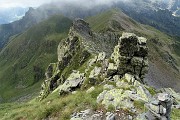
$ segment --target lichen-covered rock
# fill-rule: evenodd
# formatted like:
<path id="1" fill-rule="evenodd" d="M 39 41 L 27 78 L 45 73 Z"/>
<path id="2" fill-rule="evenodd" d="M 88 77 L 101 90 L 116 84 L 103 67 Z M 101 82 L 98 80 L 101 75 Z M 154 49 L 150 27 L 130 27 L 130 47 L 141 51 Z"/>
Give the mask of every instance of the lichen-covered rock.
<path id="1" fill-rule="evenodd" d="M 99 67 L 95 66 L 93 70 L 90 72 L 89 79 L 90 83 L 95 84 L 99 78 L 99 76 L 101 71 L 101 67 Z"/>
<path id="2" fill-rule="evenodd" d="M 97 103 L 103 102 L 101 101 L 103 100 L 105 95 L 107 92 L 107 90 L 104 90 L 103 92 L 99 94 L 96 101 L 97 101 Z"/>
<path id="3" fill-rule="evenodd" d="M 73 72 L 69 77 L 64 83 L 64 84 L 60 86 L 60 93 L 59 91 L 60 95 L 64 93 L 68 93 L 73 91 L 78 88 L 80 88 L 80 87 L 84 80 L 84 73 L 79 73 L 79 71 L 73 71 Z"/>
<path id="4" fill-rule="evenodd" d="M 114 51 L 111 56 L 111 59 L 115 62 L 115 66 L 117 66 L 118 72 L 117 70 L 117 74 L 121 76 L 122 77 L 127 73 L 132 75 L 135 76 L 136 76 L 136 80 L 139 79 L 140 79 L 141 82 L 143 82 L 143 79 L 148 70 L 148 60 L 147 62 L 148 49 L 146 45 L 146 39 L 142 37 L 137 37 L 135 34 L 131 33 L 123 33 L 118 44 L 114 49 Z"/>
<path id="5" fill-rule="evenodd" d="M 103 91 L 98 97 L 97 102 L 103 101 L 101 103 L 105 105 L 107 109 L 108 107 L 108 106 L 112 105 L 116 108 L 124 108 L 129 109 L 134 107 L 133 104 L 133 102 L 129 99 L 128 94 L 123 93 L 123 90 L 121 89 L 114 89 L 107 91 Z"/>
<path id="6" fill-rule="evenodd" d="M 114 75 L 113 78 L 114 81 L 116 82 L 120 80 L 120 76 L 118 75 Z"/>
<path id="7" fill-rule="evenodd" d="M 125 78 L 128 82 L 129 83 L 134 83 L 135 81 L 135 77 L 133 75 L 126 73 L 124 76 L 124 80 Z"/>
<path id="8" fill-rule="evenodd" d="M 95 57 L 89 60 L 88 63 L 87 67 L 90 67 L 97 62 L 97 56 L 95 56 Z"/>
<path id="9" fill-rule="evenodd" d="M 97 58 L 97 61 L 104 61 L 106 57 L 106 53 L 104 52 L 100 52 Z"/>
<path id="10" fill-rule="evenodd" d="M 122 81 L 124 80 L 120 80 L 116 82 L 116 87 L 126 89 L 130 88 L 130 84 L 126 82 Z"/>
<path id="11" fill-rule="evenodd" d="M 114 86 L 112 85 L 105 84 L 103 87 L 103 89 L 110 89 L 110 90 L 114 88 Z"/>
<path id="12" fill-rule="evenodd" d="M 117 72 L 117 66 L 113 63 L 109 63 L 107 70 L 107 76 L 111 76 L 115 73 Z"/>
<path id="13" fill-rule="evenodd" d="M 140 96 L 143 101 L 148 102 L 149 98 L 150 97 L 151 97 L 150 93 L 142 86 L 141 86 L 137 87 L 136 91 L 137 89 L 137 94 Z"/>

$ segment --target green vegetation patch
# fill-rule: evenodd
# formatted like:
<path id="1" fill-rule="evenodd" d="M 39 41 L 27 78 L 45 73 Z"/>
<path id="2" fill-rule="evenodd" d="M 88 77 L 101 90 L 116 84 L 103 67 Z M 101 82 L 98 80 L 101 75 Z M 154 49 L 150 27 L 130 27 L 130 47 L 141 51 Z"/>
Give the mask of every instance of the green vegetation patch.
<path id="1" fill-rule="evenodd" d="M 174 120 L 179 120 L 180 118 L 180 110 L 178 109 L 172 109 L 171 115 L 171 119 Z"/>
<path id="2" fill-rule="evenodd" d="M 42 81 L 45 77 L 44 72 L 45 74 L 45 70 L 49 64 L 57 61 L 57 47 L 60 41 L 66 37 L 67 37 L 68 32 L 72 22 L 71 20 L 65 17 L 56 15 L 52 17 L 47 20 L 40 23 L 34 26 L 23 33 L 15 37 L 0 53 L 0 78 L 1 82 L 0 89 L 0 96 L 2 97 L 3 101 L 3 102 L 7 102 L 11 100 L 13 101 L 17 99 L 21 95 L 25 96 L 32 93 L 39 91 L 40 87 L 40 81 Z"/>
<path id="3" fill-rule="evenodd" d="M 99 105 L 96 103 L 96 99 L 98 95 L 102 92 L 103 88 L 98 86 L 94 91 L 90 93 L 86 93 L 86 91 L 77 91 L 77 93 L 63 96 L 59 96 L 57 92 L 51 94 L 45 99 L 39 102 L 40 101 L 35 100 L 35 99 L 27 103 L 15 103 L 1 104 L 0 107 L 1 111 L 0 112 L 1 120 L 5 120 L 28 119 L 36 119 L 38 120 L 48 118 L 61 118 L 61 120 L 66 120 L 70 119 L 70 115 L 75 111 L 79 111 L 84 110 L 87 108 L 91 108 L 95 110 L 98 109 Z"/>

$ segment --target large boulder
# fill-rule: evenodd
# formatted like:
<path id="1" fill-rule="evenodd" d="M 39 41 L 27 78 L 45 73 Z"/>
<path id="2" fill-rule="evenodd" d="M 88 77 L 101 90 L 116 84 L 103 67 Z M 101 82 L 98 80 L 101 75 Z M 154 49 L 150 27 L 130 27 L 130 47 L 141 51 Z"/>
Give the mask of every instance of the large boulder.
<path id="1" fill-rule="evenodd" d="M 99 95 L 97 98 L 97 102 L 99 103 L 100 102 L 105 105 L 106 109 L 107 108 L 111 105 L 112 105 L 116 108 L 118 109 L 122 108 L 126 109 L 130 109 L 134 107 L 133 103 L 129 97 L 128 94 L 124 93 L 123 90 L 124 89 L 112 89 L 108 91 L 106 90 L 104 91 L 100 94 Z"/>
<path id="2" fill-rule="evenodd" d="M 82 84 L 85 78 L 84 73 L 79 73 L 79 71 L 73 71 L 73 73 L 71 73 L 71 74 L 68 78 L 64 83 L 64 84 L 59 87 L 60 89 L 60 93 L 59 91 L 60 95 L 64 93 L 68 93 L 73 91 L 77 89 L 78 87 L 79 89 Z"/>

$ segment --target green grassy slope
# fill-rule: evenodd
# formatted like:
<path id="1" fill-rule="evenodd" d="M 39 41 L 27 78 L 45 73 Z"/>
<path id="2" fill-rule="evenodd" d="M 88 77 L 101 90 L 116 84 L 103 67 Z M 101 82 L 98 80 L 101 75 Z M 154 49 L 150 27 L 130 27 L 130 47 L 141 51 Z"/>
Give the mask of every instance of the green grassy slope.
<path id="1" fill-rule="evenodd" d="M 179 57 L 180 50 L 178 49 L 179 43 L 179 38 L 172 36 L 170 36 L 150 26 L 141 24 L 135 21 L 117 9 L 113 9 L 111 10 L 86 19 L 89 23 L 93 30 L 97 32 L 103 32 L 107 31 L 118 32 L 121 34 L 123 32 L 132 32 L 140 36 L 146 37 L 148 39 L 149 55 L 149 63 L 150 65 L 149 74 L 147 75 L 148 83 L 158 88 L 161 87 L 171 87 L 175 89 L 176 91 L 180 91 L 179 84 L 180 86 L 180 76 L 179 72 L 180 60 L 180 55 Z"/>
<path id="2" fill-rule="evenodd" d="M 63 96 L 59 96 L 57 91 L 52 93 L 48 97 L 43 100 L 39 102 L 34 99 L 29 102 L 25 103 L 13 103 L 1 104 L 0 107 L 0 115 L 3 120 L 10 119 L 14 120 L 27 119 L 38 119 L 36 120 L 45 119 L 53 119 L 68 120 L 73 112 L 83 110 L 87 108 L 91 108 L 96 109 L 102 108 L 102 106 L 98 106 L 96 102 L 97 95 L 102 92 L 102 86 L 98 86 L 98 87 L 95 86 L 96 90 L 91 93 L 86 93 L 85 91 L 79 90 L 78 90 L 76 94 L 71 94 Z M 178 48 L 175 53 L 175 50 L 170 46 L 173 42 L 174 44 L 173 38 L 149 26 L 142 25 L 138 23 L 134 22 L 136 21 L 131 22 L 129 21 L 133 21 L 128 17 L 128 18 L 123 15 L 125 18 L 129 19 L 128 23 L 132 29 L 131 30 L 126 27 L 122 27 L 126 30 L 124 31 L 134 32 L 137 34 L 147 37 L 149 39 L 148 43 L 150 51 L 149 60 L 159 67 L 160 68 L 165 70 L 166 66 L 169 67 L 169 74 L 173 74 L 170 72 L 175 71 L 170 65 L 168 66 L 168 62 L 164 61 L 165 58 L 162 57 L 162 54 L 167 52 L 168 51 L 174 58 L 178 60 L 178 53 L 177 55 Z M 94 31 L 103 31 L 112 19 L 112 17 L 118 13 L 120 12 L 115 10 L 113 10 L 101 14 L 94 17 L 88 18 L 87 20 L 93 28 Z M 179 118 L 179 111 L 180 110 L 174 109 L 172 113 L 172 120 L 175 120 Z M 122 28 L 120 30 L 116 29 L 115 33 L 116 32 L 122 33 Z M 156 38 L 158 40 L 149 40 L 152 38 Z M 96 27 L 100 24 L 97 23 L 101 23 L 101 27 Z M 166 65 L 162 67 L 161 65 Z M 139 27 L 134 27 L 137 26 Z"/>
<path id="3" fill-rule="evenodd" d="M 45 70 L 49 64 L 49 63 L 57 61 L 57 47 L 59 43 L 62 39 L 66 37 L 72 22 L 71 20 L 62 16 L 54 16 L 49 19 L 29 29 L 23 33 L 19 35 L 12 37 L 12 39 L 10 43 L 1 51 L 0 56 L 0 83 L 1 81 L 0 88 L 0 96 L 3 100 L 5 102 L 10 99 L 16 99 L 13 97 L 16 97 L 20 95 L 28 94 L 40 89 L 41 80 L 45 78 L 44 77 Z"/>
<path id="4" fill-rule="evenodd" d="M 132 31 L 137 32 L 139 31 L 140 33 L 143 32 L 143 28 L 140 23 L 138 23 L 129 17 L 118 9 L 113 9 L 109 10 L 105 11 L 107 12 L 103 12 L 95 16 L 89 17 L 86 19 L 87 21 L 90 25 L 92 29 L 93 30 L 97 32 L 104 32 L 108 31 L 115 32 L 128 32 Z"/>

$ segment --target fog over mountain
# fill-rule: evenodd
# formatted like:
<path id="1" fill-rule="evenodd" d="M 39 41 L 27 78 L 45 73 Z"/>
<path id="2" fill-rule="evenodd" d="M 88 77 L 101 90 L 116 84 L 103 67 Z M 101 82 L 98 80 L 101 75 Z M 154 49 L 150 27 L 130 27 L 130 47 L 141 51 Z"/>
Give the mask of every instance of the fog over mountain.
<path id="1" fill-rule="evenodd" d="M 103 4 L 110 5 L 111 5 L 118 2 L 133 2 L 134 4 L 134 0 L 37 0 L 39 1 L 35 0 L 28 1 L 24 0 L 18 0 L 14 1 L 8 0 L 0 0 L 0 10 L 8 8 L 17 7 L 37 7 L 43 4 L 48 3 L 58 2 L 62 4 L 60 5 L 72 3 L 75 4 L 88 7 L 99 5 L 105 5 Z M 138 0 L 138 2 L 148 2 L 152 1 L 153 2 L 157 2 L 157 0 Z"/>
<path id="2" fill-rule="evenodd" d="M 21 19 L 25 14 L 27 12 L 28 8 L 16 7 L 12 7 L 14 8 L 10 8 L 2 9 L 0 11 L 0 24 L 5 24 L 10 23 L 17 20 Z"/>

